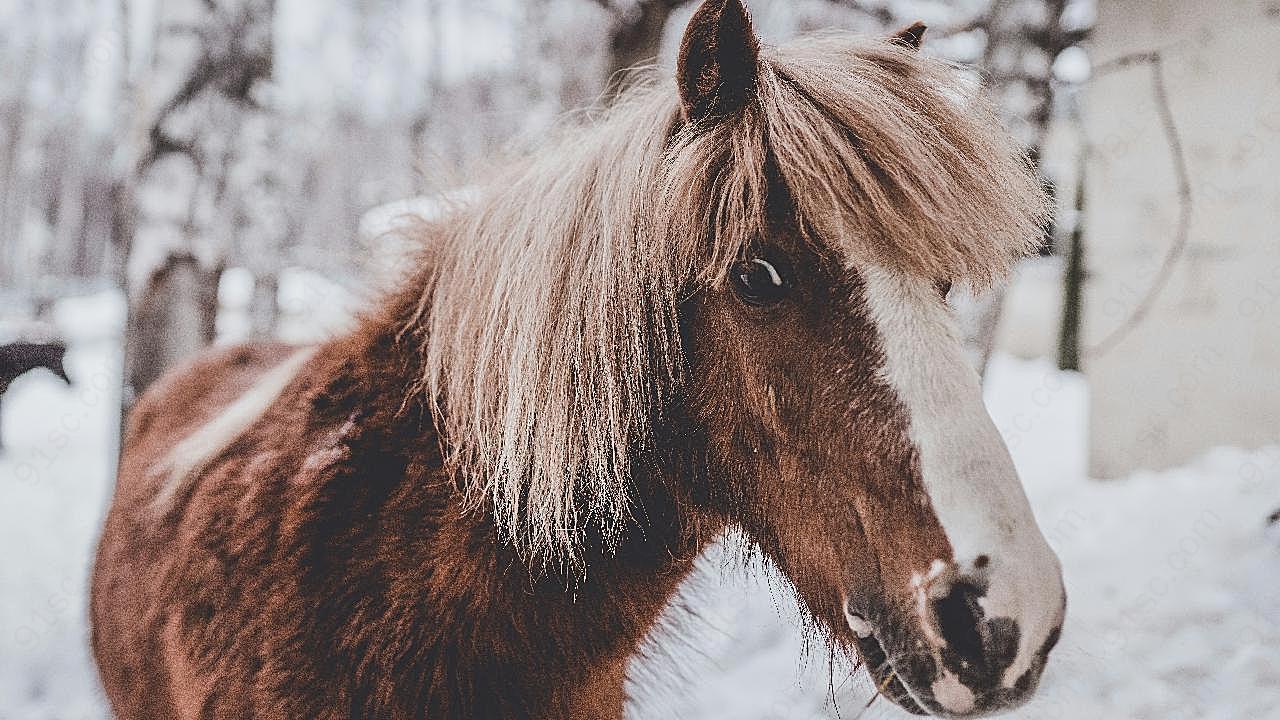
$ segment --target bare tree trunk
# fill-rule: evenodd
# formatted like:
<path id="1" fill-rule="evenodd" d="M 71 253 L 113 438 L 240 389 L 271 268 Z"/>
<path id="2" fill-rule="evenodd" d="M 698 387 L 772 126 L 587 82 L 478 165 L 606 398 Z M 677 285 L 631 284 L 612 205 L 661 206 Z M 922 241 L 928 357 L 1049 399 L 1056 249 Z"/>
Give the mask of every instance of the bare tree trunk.
<path id="1" fill-rule="evenodd" d="M 171 255 L 147 280 L 130 312 L 129 327 L 131 361 L 127 367 L 126 386 L 137 391 L 146 388 L 169 368 L 200 351 L 213 340 L 216 320 L 217 294 L 222 268 L 205 269 L 194 256 L 184 254 Z"/>
<path id="2" fill-rule="evenodd" d="M 33 72 L 34 60 L 29 53 L 22 67 L 17 69 L 10 81 L 18 89 L 11 103 L 4 108 L 3 152 L 0 156 L 0 207 L 0 232 L 7 236 L 7 241 L 0 249 L 9 253 L 7 258 L 0 256 L 0 272 L 7 270 L 7 276 L 0 276 L 3 286 L 14 287 L 26 284 L 19 269 L 27 266 L 21 260 L 25 249 L 23 240 L 24 212 L 32 183 L 24 171 L 22 157 L 28 141 L 32 111 L 26 95 Z"/>
<path id="3" fill-rule="evenodd" d="M 269 339 L 274 337 L 278 320 L 279 313 L 278 292 L 279 286 L 278 273 L 274 270 L 261 273 L 255 278 L 254 292 L 250 307 L 251 336 L 256 339 Z"/>
<path id="4" fill-rule="evenodd" d="M 984 75 L 989 91 L 1003 111 L 1004 119 L 1025 147 L 1030 158 L 1039 170 L 1042 146 L 1046 139 L 1052 115 L 1055 91 L 1052 75 L 1052 64 L 1062 51 L 1083 41 L 1089 32 L 1086 28 L 1067 28 L 1062 25 L 1068 0 L 989 0 L 989 5 L 970 20 L 951 27 L 936 28 L 942 35 L 978 31 L 985 35 L 985 46 L 977 65 Z M 983 375 L 994 351 L 1007 288 L 998 287 L 983 295 L 957 301 L 966 332 L 965 348 Z M 916 18 L 895 15 L 896 4 L 873 3 L 868 0 L 829 0 L 834 4 L 862 13 L 885 31 Z M 1049 253 L 1055 235 L 1051 219 L 1043 234 L 1044 252 Z M 1045 181 L 1046 191 L 1054 193 L 1053 185 Z M 1029 110 L 1023 107 L 1027 97 L 1031 102 Z"/>
<path id="5" fill-rule="evenodd" d="M 58 179 L 56 216 L 53 227 L 53 240 L 52 249 L 56 263 L 55 267 L 69 269 L 76 280 L 86 280 L 89 275 L 89 269 L 84 262 L 85 258 L 78 243 L 85 223 L 85 196 L 87 172 L 96 158 L 92 158 L 93 147 L 85 141 L 83 134 L 73 140 L 76 144 L 73 157 L 62 170 Z"/>
<path id="6" fill-rule="evenodd" d="M 1081 355 L 1080 340 L 1082 295 L 1084 282 L 1084 268 L 1083 221 L 1085 205 L 1085 163 L 1081 162 L 1075 193 L 1074 222 L 1069 238 L 1063 282 L 1063 306 L 1058 345 L 1058 369 L 1079 371 L 1081 367 Z"/>
<path id="7" fill-rule="evenodd" d="M 15 262 L 22 249 L 19 240 L 22 234 L 23 217 L 29 181 L 24 175 L 23 156 L 32 134 L 31 123 L 40 124 L 30 100 L 30 90 L 39 57 L 39 49 L 33 44 L 27 44 L 17 59 L 17 67 L 6 67 L 4 81 L 0 88 L 0 231 L 7 241 L 0 245 L 0 253 L 10 253 L 10 257 L 0 257 L 0 272 L 9 276 L 0 275 L 0 284 L 12 287 L 20 280 L 22 264 Z"/>
<path id="8" fill-rule="evenodd" d="M 217 305 L 217 289 L 227 248 L 215 249 L 213 267 L 203 266 L 191 251 L 193 237 L 218 238 L 217 227 L 199 226 L 189 220 L 187 228 L 172 228 L 175 234 L 182 233 L 187 239 L 169 248 L 161 263 L 139 287 L 131 287 L 126 269 L 140 225 L 138 188 L 148 180 L 148 172 L 163 156 L 185 156 L 193 166 L 195 194 L 212 202 L 215 223 L 235 223 L 223 217 L 235 204 L 224 196 L 241 114 L 255 110 L 254 84 L 270 76 L 273 64 L 269 29 L 274 17 L 274 0 L 214 1 L 185 0 L 165 6 L 171 15 L 161 14 L 166 30 L 154 55 L 161 57 L 169 50 L 166 67 L 153 67 L 152 72 L 173 72 L 174 58 L 191 58 L 180 76 L 156 77 L 166 93 L 158 104 L 147 105 L 136 91 L 139 117 L 129 124 L 141 140 L 132 160 L 112 190 L 116 200 L 113 224 L 120 282 L 127 288 L 130 316 L 126 325 L 123 411 L 172 363 L 199 350 L 213 340 Z M 171 118 L 195 113 L 204 116 L 205 123 L 172 126 Z M 197 196 L 187 202 L 194 212 Z M 150 91 L 152 83 L 137 83 L 134 88 L 146 86 Z M 210 108 L 219 111 L 209 118 Z"/>
<path id="9" fill-rule="evenodd" d="M 1065 30 L 1060 23 L 1068 0 L 1038 0 L 1041 12 L 1026 12 L 1026 0 L 1021 3 L 1010 0 L 994 0 L 989 13 L 977 24 L 986 31 L 988 38 L 981 63 L 989 79 L 991 90 L 998 99 L 1010 95 L 1032 98 L 1032 107 L 1027 113 L 1016 115 L 1006 109 L 1005 118 L 1025 145 L 1034 165 L 1039 170 L 1043 146 L 1047 137 L 1053 109 L 1052 62 L 1064 49 L 1079 43 L 1087 34 L 1080 29 Z M 971 350 L 980 363 L 979 370 L 984 377 L 989 359 L 994 352 L 1007 286 L 1000 286 L 977 302 L 976 334 L 971 340 Z M 1052 216 L 1042 235 L 1044 253 L 1050 252 L 1055 233 Z M 1043 72 L 1027 72 L 1024 67 L 1036 65 L 1025 60 L 1039 54 L 1046 60 Z M 1056 188 L 1045 178 L 1045 190 L 1053 195 Z M 1027 24 L 1025 18 L 1036 18 L 1043 24 Z"/>

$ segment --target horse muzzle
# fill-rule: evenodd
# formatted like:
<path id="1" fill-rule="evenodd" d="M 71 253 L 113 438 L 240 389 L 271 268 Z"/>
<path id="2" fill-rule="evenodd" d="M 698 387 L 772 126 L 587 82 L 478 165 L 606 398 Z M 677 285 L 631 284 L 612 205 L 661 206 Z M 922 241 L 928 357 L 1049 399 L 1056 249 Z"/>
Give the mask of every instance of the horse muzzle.
<path id="1" fill-rule="evenodd" d="M 862 612 L 845 602 L 845 616 L 861 656 L 881 695 L 915 714 L 960 718 L 977 717 L 1011 709 L 1026 702 L 1035 692 L 1050 651 L 1058 640 L 1065 611 L 1065 594 L 1055 561 L 1052 575 L 1041 575 L 1044 585 L 1035 588 L 1003 571 L 986 558 L 965 567 L 935 559 L 927 572 L 913 574 L 905 600 L 881 612 Z M 1024 583 L 1014 588 L 1003 587 L 1003 583 L 1017 580 Z"/>

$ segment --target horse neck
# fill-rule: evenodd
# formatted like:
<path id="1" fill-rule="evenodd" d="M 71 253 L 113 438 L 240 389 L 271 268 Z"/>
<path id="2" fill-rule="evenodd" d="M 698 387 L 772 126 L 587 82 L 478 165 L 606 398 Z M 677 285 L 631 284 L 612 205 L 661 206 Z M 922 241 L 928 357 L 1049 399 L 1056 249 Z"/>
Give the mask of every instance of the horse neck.
<path id="1" fill-rule="evenodd" d="M 693 564 L 715 522 L 692 516 L 674 467 L 656 467 L 635 477 L 635 519 L 615 549 L 596 534 L 588 533 L 580 568 L 571 570 L 531 565 L 503 542 L 487 508 L 467 509 L 463 494 L 444 472 L 438 433 L 423 402 L 405 400 L 404 393 L 420 379 L 417 347 L 407 347 L 402 324 L 417 311 L 413 303 L 404 300 L 380 322 L 366 324 L 355 360 L 346 360 L 345 366 L 376 380 L 365 383 L 364 405 L 375 409 L 360 424 L 377 426 L 375 445 L 404 455 L 390 465 L 404 470 L 403 486 L 412 491 L 389 490 L 380 525 L 416 529 L 412 534 L 370 539 L 373 546 L 361 550 L 390 559 L 391 590 L 412 596 L 391 605 L 421 608 L 410 643 L 427 662 L 419 670 L 427 680 L 427 705 L 465 710 L 440 713 L 447 717 L 621 717 L 625 675 L 630 659 Z"/>

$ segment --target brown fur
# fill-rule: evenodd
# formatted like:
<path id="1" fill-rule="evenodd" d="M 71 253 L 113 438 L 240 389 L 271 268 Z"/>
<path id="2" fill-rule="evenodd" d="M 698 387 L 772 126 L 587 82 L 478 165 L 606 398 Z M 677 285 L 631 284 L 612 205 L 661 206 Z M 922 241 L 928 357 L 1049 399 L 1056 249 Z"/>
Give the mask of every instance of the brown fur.
<path id="1" fill-rule="evenodd" d="M 857 261 L 872 260 L 930 276 L 986 281 L 1004 269 L 1034 223 L 1042 202 L 1019 157 L 994 130 L 985 105 L 959 109 L 951 69 L 886 42 L 827 42 L 762 55 L 758 94 L 740 110 L 716 122 L 683 124 L 680 101 L 670 88 L 641 87 L 604 119 L 518 164 L 470 208 L 427 230 L 421 271 L 350 334 L 321 346 L 265 413 L 213 456 L 159 512 L 152 502 L 164 480 L 154 474 L 176 441 L 197 431 L 293 350 L 265 345 L 222 351 L 172 374 L 140 400 L 128 425 L 117 490 L 96 565 L 92 605 L 94 650 L 111 703 L 120 718 L 621 718 L 627 663 L 704 544 L 734 522 L 793 580 L 807 609 L 846 651 L 854 644 L 842 617 L 839 589 L 865 599 L 865 616 L 895 619 L 911 601 L 888 590 L 949 549 L 921 491 L 903 411 L 880 377 L 878 341 L 862 306 Z M 771 248 L 794 264 L 798 296 L 779 309 L 746 308 L 723 280 L 732 260 Z"/>
<path id="2" fill-rule="evenodd" d="M 513 551 L 494 544 L 491 518 L 460 512 L 458 487 L 443 473 L 428 414 L 420 404 L 399 411 L 414 377 L 407 362 L 413 351 L 395 341 L 396 325 L 369 322 L 360 333 L 325 346 L 276 405 L 200 475 L 176 516 L 158 520 L 148 506 L 156 487 L 137 482 L 174 438 L 195 428 L 287 351 L 273 347 L 228 350 L 179 372 L 146 395 L 134 412 L 112 513 L 104 532 L 93 601 L 94 647 L 113 706 L 121 718 L 619 717 L 623 705 L 622 681 L 628 657 L 691 562 L 697 546 L 661 503 L 648 505 L 668 531 L 622 547 L 615 556 L 592 556 L 592 576 L 568 594 L 563 577 L 532 577 Z M 566 638 L 591 638 L 583 648 L 564 642 Z"/>

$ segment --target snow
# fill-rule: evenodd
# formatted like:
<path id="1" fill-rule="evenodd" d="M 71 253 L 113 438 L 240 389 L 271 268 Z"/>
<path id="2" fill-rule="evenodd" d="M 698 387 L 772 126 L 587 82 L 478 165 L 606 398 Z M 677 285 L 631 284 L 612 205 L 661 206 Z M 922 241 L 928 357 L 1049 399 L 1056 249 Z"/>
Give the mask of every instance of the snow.
<path id="1" fill-rule="evenodd" d="M 1251 450 L 1219 448 L 1184 467 L 1103 483 L 1085 478 L 1087 388 L 1081 376 L 1057 372 L 1045 361 L 996 357 L 986 399 L 1020 469 L 1045 534 L 1063 560 L 1070 598 L 1067 625 L 1035 701 L 1008 717 L 1027 719 L 1227 719 L 1280 717 L 1280 529 L 1267 530 L 1266 516 L 1280 504 L 1280 446 Z M 87 720 L 107 717 L 87 648 L 86 586 L 96 534 L 110 494 L 122 306 L 117 295 L 62 301 L 52 319 L 72 342 L 66 365 L 76 384 L 68 389 L 44 372 L 24 376 L 5 397 L 2 420 L 7 449 L 0 457 L 0 650 L 0 720 Z M 696 613 L 672 613 L 636 668 L 634 717 L 734 720 L 828 718 L 907 718 L 881 699 L 862 711 L 872 693 L 869 680 L 840 663 L 834 675 L 821 644 L 806 644 L 786 582 L 759 567 L 743 571 L 737 543 L 731 540 L 710 549 L 678 600 Z M 295 276 L 280 289 L 286 315 L 297 315 L 298 336 L 342 326 L 338 320 L 303 320 L 305 306 L 321 307 L 320 317 L 341 316 L 349 302 L 318 278 Z M 245 288 L 233 274 L 223 301 L 234 304 Z"/>
<path id="2" fill-rule="evenodd" d="M 1086 391 L 1080 376 L 1057 373 L 1045 362 L 1017 362 L 998 357 L 987 399 L 1010 445 L 1045 534 L 1063 561 L 1069 596 L 1068 621 L 1037 698 L 1017 718 L 1261 718 L 1280 717 L 1280 546 L 1267 536 L 1266 517 L 1280 502 L 1280 446 L 1255 450 L 1215 449 L 1182 469 L 1138 473 L 1124 480 L 1100 482 L 1083 479 Z"/>
<path id="3" fill-rule="evenodd" d="M 0 720 L 79 720 L 106 716 L 88 651 L 86 623 L 87 581 L 98 527 L 108 499 L 115 452 L 113 425 L 117 417 L 120 369 L 119 331 L 124 305 L 117 294 L 103 295 L 60 303 L 53 316 L 61 331 L 73 339 L 64 365 L 76 384 L 69 389 L 44 370 L 20 377 L 3 398 L 3 436 L 7 447 L 0 455 L 0 545 L 5 555 L 0 567 Z"/>
<path id="4" fill-rule="evenodd" d="M 362 307 L 364 297 L 346 286 L 311 270 L 288 266 L 280 271 L 278 277 L 277 300 L 279 312 L 276 335 L 279 340 L 290 343 L 310 343 L 349 329 L 353 315 Z M 245 268 L 233 267 L 225 270 L 219 280 L 218 298 L 219 302 L 216 325 L 216 341 L 220 343 L 247 342 L 251 333 L 250 309 L 255 282 L 252 272 Z"/>

